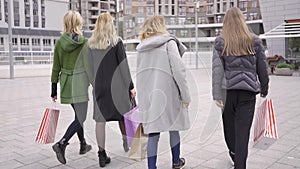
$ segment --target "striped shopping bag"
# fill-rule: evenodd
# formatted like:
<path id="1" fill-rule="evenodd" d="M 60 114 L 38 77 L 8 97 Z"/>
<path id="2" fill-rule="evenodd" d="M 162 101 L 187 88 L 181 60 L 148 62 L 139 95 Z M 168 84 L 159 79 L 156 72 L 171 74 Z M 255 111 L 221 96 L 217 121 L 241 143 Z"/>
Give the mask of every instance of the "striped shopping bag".
<path id="1" fill-rule="evenodd" d="M 42 144 L 53 143 L 55 139 L 55 136 L 57 125 L 59 114 L 59 110 L 57 109 L 50 108 L 46 108 L 42 121 L 39 128 L 38 133 L 36 137 L 35 142 Z"/>
<path id="2" fill-rule="evenodd" d="M 258 107 L 255 115 L 254 132 L 254 137 L 253 139 L 254 143 L 253 147 L 256 148 L 265 150 L 270 146 L 278 139 L 278 135 L 276 122 L 274 109 L 273 107 L 273 103 L 271 99 L 265 99 Z"/>

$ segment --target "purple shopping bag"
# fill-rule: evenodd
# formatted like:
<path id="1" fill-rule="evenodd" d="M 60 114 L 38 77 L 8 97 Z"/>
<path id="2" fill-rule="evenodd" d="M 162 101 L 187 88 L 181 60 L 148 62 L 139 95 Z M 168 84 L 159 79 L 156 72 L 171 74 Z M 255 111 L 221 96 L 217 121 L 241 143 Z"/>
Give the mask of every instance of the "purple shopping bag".
<path id="1" fill-rule="evenodd" d="M 139 124 L 140 124 L 139 110 L 138 106 L 135 106 L 134 108 L 125 114 L 124 115 L 124 119 L 126 131 L 128 146 L 131 147 L 132 141 L 134 137 Z"/>

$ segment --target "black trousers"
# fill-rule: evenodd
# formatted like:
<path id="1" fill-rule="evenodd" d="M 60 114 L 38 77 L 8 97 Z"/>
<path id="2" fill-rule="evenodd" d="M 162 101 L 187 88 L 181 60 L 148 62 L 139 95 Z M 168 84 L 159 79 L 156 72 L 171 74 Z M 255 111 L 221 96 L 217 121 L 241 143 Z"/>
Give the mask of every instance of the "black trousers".
<path id="1" fill-rule="evenodd" d="M 223 120 L 223 124 L 225 139 L 225 141 L 229 150 L 230 151 L 235 153 L 235 169 L 246 169 L 246 164 L 248 153 L 248 148 L 250 129 L 252 124 L 254 112 L 255 111 L 256 93 L 243 90 L 227 90 L 226 100 L 222 116 Z"/>
<path id="2" fill-rule="evenodd" d="M 86 119 L 88 102 L 83 102 L 81 103 L 75 103 L 71 104 L 72 107 L 75 113 L 75 117 L 74 121 L 70 124 L 62 139 L 64 139 L 64 142 L 68 142 L 76 132 L 79 139 L 81 143 L 82 142 L 85 140 L 84 137 L 83 123 L 85 120 Z"/>

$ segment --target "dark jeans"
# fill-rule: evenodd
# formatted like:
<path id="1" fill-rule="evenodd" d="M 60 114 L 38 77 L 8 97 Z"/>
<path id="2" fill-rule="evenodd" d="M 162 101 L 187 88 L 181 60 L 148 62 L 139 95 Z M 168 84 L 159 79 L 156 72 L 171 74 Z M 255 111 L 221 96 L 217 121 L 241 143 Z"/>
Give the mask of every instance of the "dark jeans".
<path id="1" fill-rule="evenodd" d="M 160 137 L 160 133 L 150 133 L 148 136 L 147 152 L 148 160 L 148 169 L 156 169 L 157 153 L 159 137 Z M 177 164 L 179 163 L 180 149 L 180 138 L 179 131 L 169 131 L 170 139 L 170 144 L 172 155 L 172 160 L 173 164 Z"/>
<path id="2" fill-rule="evenodd" d="M 226 101 L 222 116 L 223 120 L 224 133 L 227 146 L 229 150 L 235 153 L 235 169 L 246 169 L 246 164 L 248 153 L 248 148 L 250 129 L 252 124 L 254 112 L 255 111 L 256 93 L 242 90 L 227 90 Z"/>
<path id="3" fill-rule="evenodd" d="M 84 135 L 83 126 L 83 122 L 84 122 L 86 118 L 88 102 L 84 102 L 80 103 L 76 103 L 72 104 L 71 105 L 75 113 L 75 117 L 74 121 L 70 124 L 62 139 L 64 139 L 64 142 L 68 142 L 75 133 L 77 133 L 78 137 L 80 141 L 80 142 L 84 141 Z"/>

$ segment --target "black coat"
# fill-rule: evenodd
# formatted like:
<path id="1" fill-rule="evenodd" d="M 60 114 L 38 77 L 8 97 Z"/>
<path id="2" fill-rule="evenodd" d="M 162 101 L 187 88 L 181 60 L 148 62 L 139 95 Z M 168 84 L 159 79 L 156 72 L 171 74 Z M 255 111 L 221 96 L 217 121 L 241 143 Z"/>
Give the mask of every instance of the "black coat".
<path id="1" fill-rule="evenodd" d="M 97 122 L 114 121 L 123 121 L 123 115 L 130 110 L 131 105 L 129 91 L 134 88 L 132 81 L 125 51 L 124 46 L 121 40 L 113 47 L 109 47 L 104 50 L 87 48 L 88 53 L 85 61 L 85 65 L 87 72 L 89 76 L 89 80 L 93 87 L 94 113 L 93 117 Z"/>

